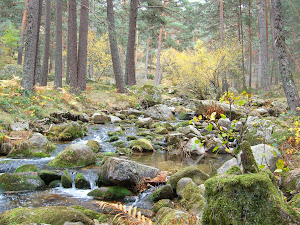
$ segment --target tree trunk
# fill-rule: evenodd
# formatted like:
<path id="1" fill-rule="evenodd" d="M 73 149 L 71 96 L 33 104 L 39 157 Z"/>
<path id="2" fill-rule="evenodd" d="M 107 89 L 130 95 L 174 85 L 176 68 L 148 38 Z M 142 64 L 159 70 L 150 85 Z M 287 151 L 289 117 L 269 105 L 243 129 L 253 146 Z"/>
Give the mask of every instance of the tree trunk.
<path id="1" fill-rule="evenodd" d="M 159 78 L 160 64 L 160 60 L 161 50 L 162 40 L 163 28 L 161 27 L 160 29 L 158 41 L 157 57 L 156 70 L 155 75 L 154 86 L 157 86 L 159 83 Z"/>
<path id="2" fill-rule="evenodd" d="M 136 24 L 137 18 L 138 4 L 138 0 L 131 0 L 130 7 L 130 16 L 129 21 L 128 38 L 127 49 L 126 58 L 125 79 L 126 86 L 127 85 L 131 86 L 136 84 L 135 57 L 135 52 L 136 32 Z"/>
<path id="3" fill-rule="evenodd" d="M 257 3 L 257 7 L 259 26 L 259 69 L 260 83 L 261 87 L 264 91 L 268 91 L 269 89 L 269 84 L 267 76 L 268 63 L 267 54 L 268 49 L 267 46 L 266 22 L 265 13 L 266 15 L 266 4 L 265 0 L 258 0 Z"/>
<path id="4" fill-rule="evenodd" d="M 246 85 L 245 70 L 244 53 L 244 38 L 243 27 L 242 10 L 242 5 L 241 0 L 239 0 L 239 4 L 240 20 L 240 24 L 241 36 L 241 40 L 242 56 L 242 75 L 243 89 L 246 90 Z"/>
<path id="5" fill-rule="evenodd" d="M 54 84 L 55 88 L 62 88 L 62 44 L 62 0 L 56 0 L 56 41 L 55 60 L 55 77 Z"/>
<path id="6" fill-rule="evenodd" d="M 69 85 L 70 83 L 70 61 L 69 63 L 70 55 L 70 44 L 69 35 L 69 31 L 68 29 L 67 36 L 67 51 L 66 66 L 66 84 Z M 67 9 L 68 23 L 69 25 L 69 0 L 67 0 Z"/>
<path id="7" fill-rule="evenodd" d="M 79 90 L 83 91 L 86 89 L 86 85 L 87 65 L 87 50 L 88 34 L 88 30 L 89 10 L 89 0 L 81 0 L 80 21 L 79 33 L 78 54 L 78 86 Z"/>
<path id="8" fill-rule="evenodd" d="M 248 13 L 249 21 L 248 27 L 249 41 L 249 88 L 251 88 L 252 82 L 252 43 L 251 26 L 251 0 L 249 0 L 249 6 L 248 4 L 249 9 Z"/>
<path id="9" fill-rule="evenodd" d="M 39 9 L 38 22 L 37 37 L 36 54 L 36 59 L 35 63 L 36 63 L 35 67 L 34 80 L 34 85 L 41 82 L 42 71 L 41 64 L 41 59 L 40 46 L 39 42 L 40 36 L 40 30 L 42 14 L 43 2 L 43 0 L 40 0 L 39 3 Z"/>
<path id="10" fill-rule="evenodd" d="M 44 53 L 43 62 L 42 75 L 40 81 L 40 85 L 43 86 L 47 86 L 48 69 L 49 61 L 49 57 L 50 39 L 50 34 L 51 16 L 51 0 L 46 0 L 45 9 L 45 27 L 44 46 Z"/>
<path id="11" fill-rule="evenodd" d="M 73 93 L 77 92 L 78 83 L 77 70 L 77 23 L 76 18 L 77 20 L 76 11 L 76 0 L 69 0 L 69 10 L 68 25 L 68 29 L 69 59 L 70 79 L 70 92 Z"/>
<path id="12" fill-rule="evenodd" d="M 221 44 L 223 48 L 224 38 L 224 21 L 223 4 L 223 0 L 220 0 L 220 27 L 221 43 Z M 227 80 L 226 71 L 223 71 L 222 74 L 222 91 L 224 92 L 228 91 L 228 85 Z"/>
<path id="13" fill-rule="evenodd" d="M 126 92 L 124 80 L 123 79 L 122 70 L 120 58 L 119 51 L 116 38 L 115 22 L 113 10 L 113 0 L 107 0 L 107 15 L 109 32 L 109 36 L 111 53 L 112 61 L 113 65 L 113 69 L 115 77 L 117 92 L 124 93 Z"/>
<path id="14" fill-rule="evenodd" d="M 28 9 L 27 26 L 25 46 L 25 51 L 23 68 L 22 77 L 23 77 L 22 84 L 25 90 L 29 92 L 33 92 L 34 80 L 34 76 L 36 69 L 37 49 L 38 41 L 38 37 L 39 23 L 38 23 L 40 0 L 30 0 L 29 2 Z"/>
<path id="15" fill-rule="evenodd" d="M 93 63 L 92 59 L 89 59 L 90 62 L 88 72 L 89 70 L 89 78 L 92 79 L 93 79 L 93 75 L 94 71 Z M 91 6 L 90 9 L 92 15 L 94 15 L 95 11 L 95 0 L 92 0 Z M 94 21 L 92 19 L 90 25 L 92 31 L 95 31 Z"/>
<path id="16" fill-rule="evenodd" d="M 146 53 L 145 68 L 145 79 L 149 78 L 148 77 L 148 69 L 149 55 L 149 50 L 150 48 L 149 47 L 150 39 L 147 39 L 147 48 Z"/>
<path id="17" fill-rule="evenodd" d="M 293 79 L 291 70 L 287 53 L 285 47 L 286 46 L 285 41 L 283 26 L 282 15 L 282 8 L 280 0 L 272 0 L 273 7 L 274 11 L 274 27 L 276 35 L 275 38 L 275 43 L 277 55 L 279 61 L 279 65 L 281 76 L 283 86 L 287 101 L 288 104 L 291 110 L 297 111 L 297 107 L 299 107 L 299 97 L 298 92 Z"/>
<path id="18" fill-rule="evenodd" d="M 28 4 L 29 0 L 25 0 L 24 10 L 23 14 L 21 30 L 20 35 L 20 44 L 18 48 L 18 56 L 17 63 L 18 65 L 22 65 L 23 46 L 24 44 L 24 37 L 26 26 L 27 20 L 28 8 Z"/>

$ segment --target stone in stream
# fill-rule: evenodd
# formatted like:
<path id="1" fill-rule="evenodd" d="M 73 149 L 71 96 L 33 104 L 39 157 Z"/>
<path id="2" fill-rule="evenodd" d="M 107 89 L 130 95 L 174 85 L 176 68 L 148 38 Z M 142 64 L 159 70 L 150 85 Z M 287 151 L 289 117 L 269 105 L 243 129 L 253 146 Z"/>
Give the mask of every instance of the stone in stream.
<path id="1" fill-rule="evenodd" d="M 23 173 L 5 173 L 0 175 L 0 190 L 5 191 L 30 191 L 35 190 L 42 189 L 46 186 L 44 182 L 36 173 L 32 172 L 25 172 Z"/>
<path id="2" fill-rule="evenodd" d="M 107 115 L 103 113 L 94 113 L 92 117 L 93 120 L 95 124 L 104 124 L 111 121 L 111 118 Z"/>
<path id="3" fill-rule="evenodd" d="M 110 157 L 106 159 L 99 172 L 99 176 L 98 180 L 100 184 L 111 185 L 115 185 L 125 187 L 132 187 L 136 186 L 140 182 L 143 177 L 148 177 L 153 178 L 157 176 L 160 171 L 159 169 L 152 167 L 140 164 L 130 160 L 127 160 L 114 157 Z"/>
<path id="4" fill-rule="evenodd" d="M 154 119 L 163 121 L 174 120 L 175 118 L 171 111 L 170 110 L 167 106 L 162 104 L 157 104 L 159 105 L 156 105 L 147 109 L 145 113 L 145 115 Z"/>
<path id="5" fill-rule="evenodd" d="M 91 187 L 89 181 L 87 181 L 85 177 L 80 173 L 77 173 L 75 179 L 75 187 L 79 189 L 90 189 Z"/>
<path id="6" fill-rule="evenodd" d="M 96 199 L 107 201 L 112 201 L 124 199 L 126 196 L 130 196 L 132 195 L 130 191 L 127 189 L 123 187 L 113 186 L 109 187 L 102 187 L 95 189 L 88 193 L 88 196 L 91 196 Z"/>
<path id="7" fill-rule="evenodd" d="M 38 174 L 45 183 L 47 185 L 48 185 L 53 181 L 62 179 L 61 178 L 61 172 L 45 170 L 41 170 L 37 172 L 39 173 Z"/>
<path id="8" fill-rule="evenodd" d="M 155 105 L 163 103 L 162 102 L 162 97 L 161 93 L 158 88 L 153 86 L 154 85 L 144 85 L 138 89 L 138 93 L 141 97 L 141 104 L 147 108 Z"/>
<path id="9" fill-rule="evenodd" d="M 63 170 L 63 175 L 61 177 L 61 181 L 62 187 L 67 188 L 71 188 L 72 186 L 72 180 L 67 170 L 65 170 L 64 172 Z"/>
<path id="10" fill-rule="evenodd" d="M 23 165 L 22 165 L 16 168 L 15 173 L 30 172 L 36 172 L 40 169 L 38 167 L 32 164 L 25 164 Z"/>
<path id="11" fill-rule="evenodd" d="M 132 149 L 133 150 L 138 152 L 153 151 L 154 149 L 150 141 L 144 138 L 137 140 L 133 140 L 130 142 L 130 146 Z"/>
<path id="12" fill-rule="evenodd" d="M 162 199 L 173 199 L 174 197 L 173 189 L 171 185 L 169 184 L 163 186 L 159 188 L 158 188 L 151 194 L 150 199 L 155 202 Z"/>

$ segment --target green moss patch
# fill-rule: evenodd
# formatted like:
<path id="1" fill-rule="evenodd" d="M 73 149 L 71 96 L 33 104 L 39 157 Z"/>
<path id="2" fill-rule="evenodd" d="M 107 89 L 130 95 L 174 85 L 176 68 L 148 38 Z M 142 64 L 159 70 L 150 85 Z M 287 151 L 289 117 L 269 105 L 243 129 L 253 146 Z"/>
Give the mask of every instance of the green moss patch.
<path id="1" fill-rule="evenodd" d="M 32 164 L 24 164 L 26 165 L 22 165 L 18 167 L 15 171 L 15 173 L 26 172 L 31 172 L 29 171 L 33 172 L 37 172 L 39 169 L 39 168 Z"/>
<path id="2" fill-rule="evenodd" d="M 127 196 L 131 196 L 131 192 L 127 189 L 122 187 L 114 186 L 110 186 L 112 187 L 103 187 L 93 190 L 87 194 L 89 195 L 87 196 L 91 196 L 96 199 L 111 201 L 112 200 L 118 200 L 122 199 Z"/>

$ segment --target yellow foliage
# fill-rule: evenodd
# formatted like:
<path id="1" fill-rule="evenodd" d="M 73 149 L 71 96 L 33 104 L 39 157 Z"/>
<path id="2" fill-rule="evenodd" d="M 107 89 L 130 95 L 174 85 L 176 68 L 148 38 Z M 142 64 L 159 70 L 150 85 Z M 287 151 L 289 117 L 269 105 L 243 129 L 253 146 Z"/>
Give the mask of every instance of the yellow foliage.
<path id="1" fill-rule="evenodd" d="M 106 70 L 112 66 L 112 64 L 109 45 L 108 34 L 103 34 L 99 39 L 97 36 L 95 32 L 93 31 L 89 31 L 88 36 L 88 50 L 87 48 L 88 56 L 88 65 L 92 64 L 93 65 L 95 69 L 95 73 L 98 74 L 98 80 L 100 76 L 104 74 L 105 70 Z"/>
<path id="2" fill-rule="evenodd" d="M 206 90 L 210 84 L 215 89 L 219 88 L 219 83 L 221 83 L 221 76 L 223 72 L 233 75 L 234 74 L 239 74 L 239 70 L 240 50 L 240 46 L 233 42 L 226 41 L 223 47 L 215 47 L 207 48 L 202 41 L 199 40 L 194 47 L 194 49 L 181 52 L 171 48 L 162 53 L 162 67 L 167 74 L 169 75 L 173 85 L 178 85 L 182 87 L 186 87 L 195 92 L 195 91 Z"/>

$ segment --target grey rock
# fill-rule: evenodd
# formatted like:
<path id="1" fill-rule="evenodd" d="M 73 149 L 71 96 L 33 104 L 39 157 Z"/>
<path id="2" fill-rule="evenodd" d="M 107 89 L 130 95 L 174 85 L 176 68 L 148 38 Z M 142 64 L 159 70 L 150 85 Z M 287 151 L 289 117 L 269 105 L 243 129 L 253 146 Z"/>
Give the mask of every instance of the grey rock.
<path id="1" fill-rule="evenodd" d="M 44 146 L 48 143 L 48 139 L 46 137 L 39 133 L 34 133 L 30 139 L 28 140 L 30 144 L 36 147 L 40 147 L 40 148 Z"/>
<path id="2" fill-rule="evenodd" d="M 138 122 L 137 120 L 136 124 L 138 127 L 146 128 L 150 128 L 150 127 L 154 122 L 152 118 L 148 117 L 146 118 L 138 118 Z"/>
<path id="3" fill-rule="evenodd" d="M 230 128 L 231 121 L 227 118 L 226 119 L 220 118 L 218 121 L 218 125 L 224 127 L 228 129 Z"/>
<path id="4" fill-rule="evenodd" d="M 20 131 L 29 130 L 29 123 L 27 122 L 18 122 L 11 124 L 10 127 L 12 131 Z"/>
<path id="5" fill-rule="evenodd" d="M 181 197 L 182 197 L 182 193 L 184 188 L 187 184 L 192 182 L 195 186 L 196 185 L 191 178 L 187 177 L 183 177 L 185 178 L 182 178 L 178 181 L 176 189 L 176 194 Z"/>
<path id="6" fill-rule="evenodd" d="M 153 106 L 146 110 L 145 115 L 154 119 L 161 120 L 165 121 L 172 120 L 175 118 L 171 111 L 170 110 L 167 106 L 162 104 L 160 104 Z"/>
<path id="7" fill-rule="evenodd" d="M 122 119 L 116 116 L 110 115 L 109 116 L 112 123 L 116 123 L 122 121 Z"/>
<path id="8" fill-rule="evenodd" d="M 92 117 L 93 120 L 95 124 L 104 124 L 110 121 L 110 117 L 107 115 L 103 113 L 94 113 Z"/>
<path id="9" fill-rule="evenodd" d="M 200 140 L 196 137 L 192 137 L 194 138 L 191 138 L 188 142 L 186 146 L 189 151 L 190 151 L 192 155 L 200 155 L 205 154 L 205 149 L 202 145 L 200 148 L 200 144 L 195 144 L 195 141 Z M 192 149 L 193 147 L 193 151 Z"/>

